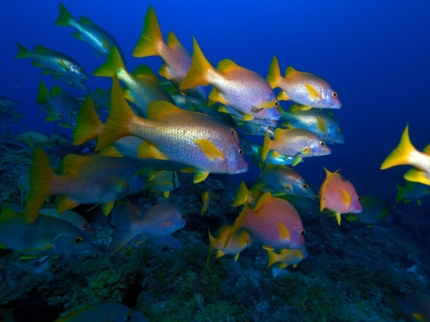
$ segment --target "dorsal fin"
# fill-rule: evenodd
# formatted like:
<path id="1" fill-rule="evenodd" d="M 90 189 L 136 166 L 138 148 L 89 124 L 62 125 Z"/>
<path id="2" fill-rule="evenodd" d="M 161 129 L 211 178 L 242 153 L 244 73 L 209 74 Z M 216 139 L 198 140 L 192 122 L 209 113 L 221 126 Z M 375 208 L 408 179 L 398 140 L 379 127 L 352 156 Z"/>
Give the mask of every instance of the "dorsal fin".
<path id="1" fill-rule="evenodd" d="M 177 114 L 178 116 L 182 115 L 182 117 L 189 117 L 188 113 L 192 113 L 183 110 L 172 104 L 166 101 L 158 100 L 151 102 L 148 108 L 148 117 L 149 119 L 158 120 L 165 118 L 165 117 Z"/>
<path id="2" fill-rule="evenodd" d="M 220 61 L 217 68 L 218 71 L 223 73 L 226 74 L 230 72 L 239 68 L 241 67 L 235 63 L 231 60 L 227 59 L 223 59 L 225 60 Z"/>
<path id="3" fill-rule="evenodd" d="M 290 66 L 286 69 L 286 73 L 285 77 L 287 77 L 295 74 L 299 72 L 291 66 Z"/>

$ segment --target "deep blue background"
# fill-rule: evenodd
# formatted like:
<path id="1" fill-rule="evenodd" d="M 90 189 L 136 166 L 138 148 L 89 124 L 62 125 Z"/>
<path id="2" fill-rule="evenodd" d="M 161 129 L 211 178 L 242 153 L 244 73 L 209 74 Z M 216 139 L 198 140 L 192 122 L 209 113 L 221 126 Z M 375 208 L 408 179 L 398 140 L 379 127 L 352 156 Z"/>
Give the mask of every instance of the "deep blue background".
<path id="1" fill-rule="evenodd" d="M 355 184 L 360 195 L 379 193 L 395 196 L 394 182 L 403 182 L 402 175 L 408 168 L 401 167 L 380 171 L 378 166 L 397 144 L 405 125 L 409 122 L 412 143 L 421 151 L 430 141 L 430 61 L 430 2 L 425 0 L 345 1 L 294 1 L 272 0 L 261 1 L 223 0 L 215 2 L 187 1 L 96 0 L 86 1 L 66 0 L 62 1 L 74 17 L 87 16 L 111 33 L 120 43 L 125 53 L 130 71 L 138 64 L 147 63 L 156 71 L 161 64 L 160 58 L 137 59 L 130 56 L 141 32 L 144 15 L 149 4 L 154 5 L 164 37 L 171 30 L 188 50 L 192 52 L 192 36 L 196 37 L 207 58 L 216 66 L 217 62 L 226 58 L 266 76 L 272 56 L 277 55 L 283 72 L 290 65 L 299 70 L 313 73 L 327 80 L 338 91 L 343 107 L 337 113 L 347 138 L 345 144 L 332 146 L 331 156 L 308 159 L 296 168 L 317 190 L 324 177 L 323 165 L 332 171 L 341 168 L 341 173 Z M 22 130 L 22 124 L 26 124 L 26 130 L 38 130 L 46 133 L 54 131 L 54 124 L 43 122 L 45 116 L 36 103 L 38 81 L 42 79 L 51 87 L 54 83 L 50 76 L 40 75 L 41 69 L 32 67 L 29 60 L 13 58 L 17 51 L 15 41 L 29 49 L 38 44 L 72 55 L 90 73 L 103 62 L 103 58 L 93 56 L 93 48 L 71 36 L 73 28 L 53 26 L 58 14 L 58 1 L 22 1 L 2 0 L 0 4 L 0 68 L 1 72 L 0 95 L 11 97 L 21 101 L 25 114 L 24 120 L 13 129 L 17 132 Z M 88 83 L 92 90 L 98 87 L 108 88 L 112 82 L 108 79 L 92 77 Z M 78 95 L 82 92 L 65 87 Z"/>

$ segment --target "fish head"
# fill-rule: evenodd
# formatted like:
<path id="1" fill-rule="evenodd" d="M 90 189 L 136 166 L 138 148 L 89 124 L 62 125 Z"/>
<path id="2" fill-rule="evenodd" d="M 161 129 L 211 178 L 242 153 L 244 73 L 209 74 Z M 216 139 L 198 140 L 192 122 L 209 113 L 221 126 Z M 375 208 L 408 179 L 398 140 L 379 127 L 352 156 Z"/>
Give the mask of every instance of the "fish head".
<path id="1" fill-rule="evenodd" d="M 67 63 L 66 61 L 65 64 L 67 68 L 68 73 L 72 76 L 75 77 L 82 79 L 89 79 L 89 77 L 88 75 L 81 66 L 75 63 L 71 62 Z"/>
<path id="2" fill-rule="evenodd" d="M 55 250 L 58 254 L 73 254 L 90 253 L 94 251 L 95 247 L 88 237 L 83 234 L 78 229 L 65 233 L 61 233 L 53 239 L 53 246 Z"/>
<path id="3" fill-rule="evenodd" d="M 85 91 L 89 91 L 89 87 L 88 86 L 85 82 L 85 80 L 80 78 L 76 78 L 73 83 L 73 85 L 77 88 Z"/>
<path id="4" fill-rule="evenodd" d="M 327 155 L 331 154 L 331 150 L 325 142 L 324 140 L 320 140 L 318 137 L 318 139 L 312 140 L 310 142 L 310 147 L 309 145 L 310 150 L 310 154 L 313 156 L 320 156 Z"/>
<path id="5" fill-rule="evenodd" d="M 185 217 L 174 204 L 166 202 L 162 202 L 154 206 L 153 211 L 157 211 L 157 220 L 160 220 L 161 225 L 161 229 L 164 230 L 170 234 L 184 227 L 186 223 Z"/>
<path id="6" fill-rule="evenodd" d="M 350 212 L 353 213 L 361 213 L 363 209 L 363 208 L 360 202 L 360 197 L 355 193 L 351 193 L 351 208 Z"/>
<path id="7" fill-rule="evenodd" d="M 343 144 L 345 140 L 343 132 L 343 129 L 337 124 L 329 124 L 327 127 L 327 135 L 326 140 L 331 143 L 334 143 Z"/>
<path id="8" fill-rule="evenodd" d="M 230 128 L 231 135 L 224 141 L 225 143 L 222 150 L 225 152 L 225 160 L 222 161 L 225 162 L 225 173 L 232 174 L 242 173 L 247 171 L 248 167 L 247 163 L 244 158 L 244 151 L 240 145 L 239 137 L 236 128 Z"/>
<path id="9" fill-rule="evenodd" d="M 79 228 L 80 228 L 80 230 L 84 231 L 86 235 L 90 238 L 95 237 L 97 233 L 93 226 L 89 223 L 90 222 L 85 221 L 83 222 L 82 222 Z"/>
<path id="10" fill-rule="evenodd" d="M 291 186 L 291 189 L 294 195 L 310 198 L 315 198 L 316 196 L 312 189 L 310 187 L 308 183 L 307 183 L 302 179 L 298 180 L 295 180 Z"/>
<path id="11" fill-rule="evenodd" d="M 322 100 L 321 101 L 321 106 L 325 108 L 336 109 L 340 109 L 342 105 L 339 99 L 338 94 L 336 91 L 334 91 L 328 83 L 324 82 L 320 87 L 320 92 Z"/>

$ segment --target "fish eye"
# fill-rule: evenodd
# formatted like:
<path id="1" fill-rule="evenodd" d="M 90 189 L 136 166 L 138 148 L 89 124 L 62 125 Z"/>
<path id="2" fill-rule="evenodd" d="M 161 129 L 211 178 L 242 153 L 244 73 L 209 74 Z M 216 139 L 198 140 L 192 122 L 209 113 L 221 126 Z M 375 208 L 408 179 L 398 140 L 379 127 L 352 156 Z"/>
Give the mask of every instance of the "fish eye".
<path id="1" fill-rule="evenodd" d="M 71 116 L 73 116 L 77 113 L 73 110 L 71 110 L 70 113 Z"/>
<path id="2" fill-rule="evenodd" d="M 272 126 L 268 126 L 267 129 L 269 130 L 273 130 L 273 127 Z"/>
<path id="3" fill-rule="evenodd" d="M 78 237 L 75 237 L 73 241 L 75 245 L 76 244 L 81 244 L 79 243 L 83 242 L 84 238 L 80 236 L 76 236 Z"/>
<path id="4" fill-rule="evenodd" d="M 342 128 L 338 128 L 338 132 L 341 133 L 343 132 Z"/>
<path id="5" fill-rule="evenodd" d="M 309 187 L 309 185 L 305 183 L 303 183 L 302 186 L 304 189 L 308 189 Z"/>
<path id="6" fill-rule="evenodd" d="M 357 199 L 359 202 L 361 199 L 361 197 L 359 195 Z"/>
<path id="7" fill-rule="evenodd" d="M 239 155 L 243 155 L 243 150 L 241 149 L 238 150 Z"/>
<path id="8" fill-rule="evenodd" d="M 89 229 L 90 225 L 86 223 L 81 227 L 85 230 Z"/>
<path id="9" fill-rule="evenodd" d="M 338 96 L 337 92 L 332 92 L 332 97 L 337 98 Z"/>
<path id="10" fill-rule="evenodd" d="M 235 129 L 231 129 L 231 133 L 234 134 L 238 133 L 237 132 Z"/>
<path id="11" fill-rule="evenodd" d="M 275 105 L 276 107 L 279 106 L 279 101 L 275 101 Z"/>
<path id="12" fill-rule="evenodd" d="M 305 232 L 303 229 L 300 233 L 301 237 L 302 236 L 306 233 Z"/>
<path id="13" fill-rule="evenodd" d="M 181 218 L 184 219 L 185 219 L 185 217 L 182 213 L 181 215 Z"/>
<path id="14" fill-rule="evenodd" d="M 325 142 L 324 141 L 320 141 L 320 146 L 326 146 Z"/>
<path id="15" fill-rule="evenodd" d="M 79 72 L 80 71 L 83 71 L 83 68 L 82 67 L 78 67 Z"/>

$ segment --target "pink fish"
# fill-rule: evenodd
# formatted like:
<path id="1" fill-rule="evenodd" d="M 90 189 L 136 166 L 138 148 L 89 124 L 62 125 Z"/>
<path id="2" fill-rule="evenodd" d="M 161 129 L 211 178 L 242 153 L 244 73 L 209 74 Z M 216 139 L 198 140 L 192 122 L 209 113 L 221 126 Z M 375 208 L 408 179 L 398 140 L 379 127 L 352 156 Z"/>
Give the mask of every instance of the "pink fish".
<path id="1" fill-rule="evenodd" d="M 362 207 L 359 201 L 359 198 L 352 183 L 339 174 L 337 173 L 339 169 L 333 173 L 324 168 L 326 172 L 326 178 L 320 188 L 320 211 L 326 209 L 334 212 L 339 226 L 341 221 L 340 214 L 353 213 L 359 213 L 362 211 Z"/>
<path id="2" fill-rule="evenodd" d="M 298 213 L 295 209 L 288 201 L 273 197 L 268 191 L 261 196 L 253 209 L 246 203 L 242 211 L 236 220 L 226 240 L 225 246 L 240 228 L 248 232 L 251 238 L 251 242 L 262 244 L 266 249 L 299 248 L 303 248 L 305 243 L 303 236 L 305 232 L 303 228 L 301 219 Z"/>

